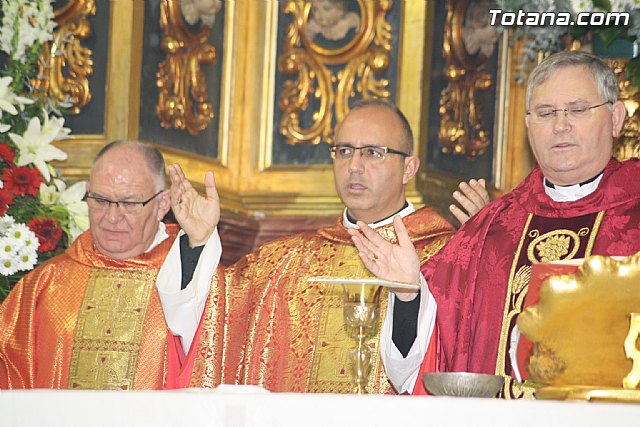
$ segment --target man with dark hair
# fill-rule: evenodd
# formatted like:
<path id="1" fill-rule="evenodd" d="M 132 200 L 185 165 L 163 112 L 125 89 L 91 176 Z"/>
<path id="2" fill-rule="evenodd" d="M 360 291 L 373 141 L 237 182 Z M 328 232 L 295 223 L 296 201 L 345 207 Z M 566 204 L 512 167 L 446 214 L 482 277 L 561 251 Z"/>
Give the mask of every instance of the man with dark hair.
<path id="1" fill-rule="evenodd" d="M 333 226 L 276 240 L 266 244 L 228 268 L 218 267 L 210 287 L 208 281 L 198 279 L 181 291 L 176 284 L 182 273 L 180 263 L 166 264 L 159 275 L 159 288 L 169 327 L 176 336 L 175 346 L 170 346 L 167 387 L 214 387 L 220 384 L 243 384 L 260 385 L 272 391 L 306 392 L 348 392 L 352 389 L 349 356 L 353 343 L 343 326 L 343 293 L 340 286 L 311 283 L 306 280 L 313 276 L 360 277 L 368 275 L 347 232 L 358 220 L 367 223 L 387 239 L 396 239 L 390 224 L 394 215 L 403 217 L 420 260 L 424 262 L 447 242 L 455 230 L 430 207 L 415 210 L 404 194 L 405 187 L 418 171 L 419 159 L 412 155 L 413 135 L 405 117 L 396 107 L 380 99 L 356 104 L 335 131 L 335 144 L 331 147 L 336 189 L 346 208 Z M 216 199 L 199 197 L 176 164 L 170 167 L 172 207 L 177 218 L 194 229 L 199 227 L 199 218 L 219 218 L 219 206 Z M 367 388 L 372 393 L 386 393 L 392 390 L 379 360 L 378 330 L 370 344 L 373 364 Z M 200 259 L 220 258 L 205 248 Z M 189 221 L 185 218 L 195 212 L 202 212 Z M 205 178 L 212 182 L 212 174 Z"/>
<path id="2" fill-rule="evenodd" d="M 428 323 L 437 319 L 437 325 L 426 334 L 419 334 L 409 354 L 402 355 L 397 351 L 382 355 L 388 372 L 403 372 L 392 379 L 396 388 L 403 391 L 420 391 L 419 368 L 423 370 L 462 371 L 502 375 L 506 377 L 504 397 L 531 397 L 533 389 L 513 378 L 520 378 L 515 356 L 519 334 L 515 322 L 527 293 L 532 264 L 598 255 L 632 255 L 640 250 L 640 162 L 635 158 L 622 163 L 612 157 L 613 139 L 620 135 L 626 112 L 624 104 L 618 100 L 618 82 L 614 73 L 602 60 L 586 52 L 571 51 L 553 54 L 537 66 L 530 75 L 526 95 L 527 114 L 525 118 L 531 147 L 539 166 L 510 193 L 495 201 L 464 225 L 443 251 L 423 265 L 421 294 L 432 292 L 438 312 L 422 306 L 420 315 Z M 396 225 L 400 245 L 391 245 L 362 224 L 364 234 L 352 233 L 363 261 L 373 273 L 383 278 L 417 283 L 420 277 L 417 260 L 401 223 L 397 220 Z M 415 298 L 414 294 L 405 293 L 395 295 L 404 300 Z"/>
<path id="3" fill-rule="evenodd" d="M 165 226 L 161 221 L 170 207 L 169 193 L 165 188 L 165 170 L 163 156 L 153 145 L 135 141 L 115 141 L 105 146 L 96 157 L 90 173 L 86 198 L 89 210 L 90 229 L 78 237 L 65 252 L 47 261 L 21 279 L 0 307 L 0 388 L 139 389 L 161 389 L 164 381 L 164 366 L 167 335 L 161 306 L 155 286 L 156 276 L 177 234 L 177 227 Z M 193 244 L 203 243 L 194 239 Z"/>

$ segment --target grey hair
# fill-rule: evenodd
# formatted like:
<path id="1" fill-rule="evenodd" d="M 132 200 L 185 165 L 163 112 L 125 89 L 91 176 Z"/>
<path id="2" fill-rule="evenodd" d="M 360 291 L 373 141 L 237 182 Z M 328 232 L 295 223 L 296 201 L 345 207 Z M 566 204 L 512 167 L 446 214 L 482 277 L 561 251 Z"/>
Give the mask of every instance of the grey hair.
<path id="1" fill-rule="evenodd" d="M 93 162 L 92 170 L 98 162 L 105 154 L 114 149 L 123 145 L 127 145 L 133 147 L 137 152 L 141 154 L 156 184 L 156 191 L 160 191 L 166 189 L 166 182 L 165 178 L 166 174 L 165 166 L 165 162 L 162 154 L 153 144 L 135 140 L 115 140 L 102 147 L 96 156 Z"/>
<path id="2" fill-rule="evenodd" d="M 412 129 L 406 117 L 400 109 L 394 104 L 386 100 L 379 98 L 370 98 L 364 99 L 358 101 L 352 106 L 350 111 L 354 111 L 360 109 L 368 107 L 378 107 L 383 108 L 393 113 L 400 120 L 402 127 L 403 137 L 401 142 L 404 148 L 401 150 L 410 155 L 413 155 L 414 147 L 414 137 Z"/>
<path id="3" fill-rule="evenodd" d="M 530 109 L 531 96 L 534 89 L 545 82 L 555 71 L 564 67 L 579 66 L 585 67 L 589 71 L 595 82 L 599 93 L 605 101 L 613 103 L 618 100 L 619 92 L 618 81 L 612 69 L 601 59 L 593 54 L 581 51 L 563 51 L 551 55 L 538 64 L 531 73 L 529 77 L 526 92 L 526 108 Z"/>

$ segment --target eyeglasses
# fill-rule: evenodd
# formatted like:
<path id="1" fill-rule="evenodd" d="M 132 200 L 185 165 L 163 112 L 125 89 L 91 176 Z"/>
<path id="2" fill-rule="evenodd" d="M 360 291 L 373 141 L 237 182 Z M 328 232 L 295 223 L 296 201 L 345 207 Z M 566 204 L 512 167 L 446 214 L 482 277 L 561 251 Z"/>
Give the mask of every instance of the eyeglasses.
<path id="1" fill-rule="evenodd" d="M 363 159 L 375 161 L 381 161 L 385 159 L 387 154 L 397 154 L 406 157 L 410 156 L 409 154 L 383 146 L 377 146 L 367 145 L 360 147 L 356 147 L 346 144 L 338 144 L 330 147 L 331 155 L 332 159 L 337 160 L 346 160 L 350 159 L 354 156 L 355 152 L 359 150 Z"/>
<path id="2" fill-rule="evenodd" d="M 130 201 L 113 201 L 105 198 L 92 195 L 86 195 L 85 198 L 90 209 L 97 211 L 101 211 L 109 209 L 113 205 L 128 214 L 136 214 L 142 211 L 143 207 L 146 205 L 165 190 L 161 190 L 148 199 L 140 202 Z"/>
<path id="3" fill-rule="evenodd" d="M 531 118 L 531 120 L 537 123 L 544 123 L 552 121 L 556 116 L 556 112 L 564 112 L 565 116 L 566 117 L 571 120 L 579 120 L 590 116 L 592 110 L 601 106 L 612 103 L 611 101 L 607 101 L 600 104 L 592 106 L 586 106 L 578 105 L 567 108 L 562 108 L 556 109 L 552 107 L 538 107 L 532 110 L 527 111 L 527 115 Z"/>

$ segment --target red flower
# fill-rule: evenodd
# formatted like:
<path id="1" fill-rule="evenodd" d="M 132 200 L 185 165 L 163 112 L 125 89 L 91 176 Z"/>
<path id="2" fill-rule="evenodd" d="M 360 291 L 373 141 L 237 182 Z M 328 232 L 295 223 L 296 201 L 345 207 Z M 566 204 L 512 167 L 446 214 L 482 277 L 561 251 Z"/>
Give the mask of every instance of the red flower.
<path id="1" fill-rule="evenodd" d="M 16 168 L 4 168 L 2 179 L 5 183 L 5 188 L 17 195 L 23 195 L 27 193 L 33 196 L 38 195 L 40 184 L 44 182 L 44 179 L 38 170 L 24 166 Z"/>
<path id="2" fill-rule="evenodd" d="M 62 235 L 62 229 L 54 219 L 50 218 L 35 218 L 28 223 L 28 227 L 37 235 L 39 242 L 38 252 L 44 253 L 56 249 Z"/>
<path id="3" fill-rule="evenodd" d="M 13 164 L 16 154 L 13 150 L 8 144 L 4 143 L 0 143 L 0 159 L 5 162 L 9 164 L 14 165 Z"/>
<path id="4" fill-rule="evenodd" d="M 8 206 L 14 204 L 13 195 L 11 192 L 3 188 L 4 189 L 0 189 L 0 216 L 4 215 L 8 209 Z"/>

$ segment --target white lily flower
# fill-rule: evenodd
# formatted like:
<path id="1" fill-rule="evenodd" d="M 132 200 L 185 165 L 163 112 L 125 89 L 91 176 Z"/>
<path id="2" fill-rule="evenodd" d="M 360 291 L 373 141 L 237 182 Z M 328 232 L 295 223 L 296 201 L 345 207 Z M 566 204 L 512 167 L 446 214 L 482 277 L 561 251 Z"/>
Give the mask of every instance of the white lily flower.
<path id="1" fill-rule="evenodd" d="M 72 129 L 64 127 L 64 123 L 65 119 L 61 117 L 50 116 L 44 112 L 44 122 L 42 126 L 42 133 L 53 136 L 53 140 L 58 140 L 67 139 Z"/>
<path id="2" fill-rule="evenodd" d="M 86 191 L 86 183 L 83 181 L 74 184 L 68 188 L 61 191 L 60 195 L 58 199 L 58 204 L 65 207 L 68 211 L 69 215 L 69 221 L 68 225 L 70 241 L 74 241 L 76 237 L 89 228 L 88 211 L 88 205 L 82 199 L 84 198 Z"/>
<path id="3" fill-rule="evenodd" d="M 18 110 L 16 106 L 22 111 L 25 105 L 31 104 L 35 101 L 27 98 L 18 96 L 11 91 L 9 87 L 12 81 L 12 77 L 2 77 L 0 80 L 0 119 L 2 116 L 2 112 L 5 111 L 12 115 L 18 114 Z"/>
<path id="4" fill-rule="evenodd" d="M 70 217 L 69 226 L 68 224 L 69 230 L 68 234 L 69 238 L 71 244 L 78 236 L 84 232 L 89 229 L 88 210 L 85 215 L 81 216 L 74 216 Z"/>
<path id="5" fill-rule="evenodd" d="M 54 160 L 64 160 L 68 157 L 65 152 L 52 145 L 51 142 L 56 139 L 58 135 L 64 133 L 60 122 L 56 120 L 50 120 L 46 122 L 48 126 L 41 127 L 40 120 L 37 116 L 30 120 L 26 131 L 22 136 L 9 132 L 9 136 L 18 148 L 19 153 L 15 162 L 17 166 L 23 166 L 32 164 L 39 169 L 46 182 L 50 181 L 51 176 L 47 162 Z"/>
<path id="6" fill-rule="evenodd" d="M 39 198 L 43 205 L 51 205 L 56 204 L 59 198 L 59 190 L 57 185 L 48 185 L 45 183 L 41 183 L 39 191 Z M 55 179 L 53 181 L 59 181 L 61 180 Z"/>

